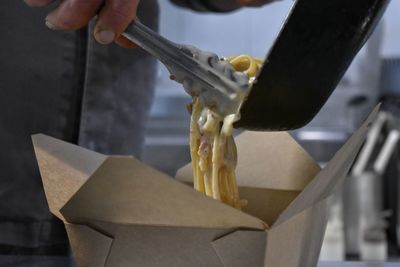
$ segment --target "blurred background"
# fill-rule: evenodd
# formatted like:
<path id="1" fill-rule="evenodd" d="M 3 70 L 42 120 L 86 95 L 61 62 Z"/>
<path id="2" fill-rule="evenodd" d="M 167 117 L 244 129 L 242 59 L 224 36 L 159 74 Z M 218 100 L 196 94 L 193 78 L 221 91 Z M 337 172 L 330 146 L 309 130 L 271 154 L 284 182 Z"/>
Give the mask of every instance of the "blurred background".
<path id="1" fill-rule="evenodd" d="M 382 102 L 382 111 L 352 169 L 342 192 L 338 192 L 332 202 L 331 212 L 321 256 L 322 260 L 337 260 L 352 259 L 375 260 L 400 259 L 400 175 L 398 134 L 400 110 L 400 15 L 400 1 L 392 1 L 380 25 L 360 52 L 335 91 L 316 118 L 307 126 L 291 133 L 306 150 L 323 166 L 343 144 L 377 103 Z M 248 9 L 228 14 L 201 14 L 177 8 L 167 1 L 160 1 L 161 9 L 161 34 L 176 42 L 191 44 L 203 49 L 215 52 L 221 56 L 248 54 L 264 59 L 292 5 L 292 1 L 284 1 L 268 5 L 260 9 Z M 191 101 L 179 84 L 170 81 L 168 71 L 160 64 L 158 71 L 156 93 L 146 134 L 144 161 L 164 172 L 174 176 L 177 169 L 190 161 L 188 143 L 189 115 L 184 106 Z"/>

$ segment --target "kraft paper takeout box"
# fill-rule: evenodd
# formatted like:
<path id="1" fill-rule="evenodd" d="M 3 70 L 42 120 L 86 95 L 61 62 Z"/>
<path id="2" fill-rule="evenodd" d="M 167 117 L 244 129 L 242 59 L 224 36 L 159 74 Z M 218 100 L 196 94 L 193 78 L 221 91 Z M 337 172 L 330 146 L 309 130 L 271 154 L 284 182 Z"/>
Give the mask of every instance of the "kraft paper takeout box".
<path id="1" fill-rule="evenodd" d="M 34 135 L 33 141 L 46 195 L 51 212 L 64 221 L 76 261 L 78 266 L 141 266 L 145 267 L 162 266 L 185 267 L 197 266 L 244 267 L 311 267 L 316 266 L 327 220 L 325 203 L 342 182 L 364 139 L 368 128 L 377 113 L 377 108 L 358 131 L 347 142 L 322 171 L 306 152 L 285 132 L 268 133 L 256 132 L 245 132 L 237 138 L 239 161 L 237 173 L 241 197 L 248 200 L 249 204 L 243 212 L 230 207 L 196 192 L 192 188 L 153 169 L 138 160 L 128 157 L 105 156 L 43 135 Z M 190 167 L 185 167 L 177 173 L 177 178 L 186 182 L 191 182 Z"/>

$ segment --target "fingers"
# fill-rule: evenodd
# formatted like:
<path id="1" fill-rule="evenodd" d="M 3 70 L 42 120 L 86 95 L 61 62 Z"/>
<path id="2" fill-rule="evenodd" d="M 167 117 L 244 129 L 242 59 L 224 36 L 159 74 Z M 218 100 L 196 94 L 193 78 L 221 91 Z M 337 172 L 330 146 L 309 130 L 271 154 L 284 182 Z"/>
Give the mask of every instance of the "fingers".
<path id="1" fill-rule="evenodd" d="M 32 7 L 43 7 L 48 5 L 52 2 L 54 1 L 52 0 L 24 0 L 24 2 L 28 5 Z"/>
<path id="2" fill-rule="evenodd" d="M 91 19 L 98 14 L 98 17 L 94 32 L 94 35 L 97 41 L 102 44 L 108 44 L 114 41 L 121 46 L 127 48 L 132 48 L 137 46 L 125 38 L 121 34 L 135 17 L 139 0 L 63 0 L 61 4 L 46 17 L 46 25 L 53 30 L 76 30 L 81 28 L 88 24 Z M 24 0 L 26 4 L 32 7 L 43 7 L 55 1 L 53 0 Z M 99 12 L 99 9 L 105 1 L 104 5 Z"/>
<path id="3" fill-rule="evenodd" d="M 103 1 L 101 0 L 64 0 L 61 4 L 46 17 L 46 24 L 49 28 L 53 29 L 62 30 L 75 30 L 81 28 L 87 24 L 96 14 L 98 9 Z M 46 0 L 39 0 L 44 1 Z"/>
<path id="4" fill-rule="evenodd" d="M 95 27 L 94 34 L 97 41 L 102 44 L 108 44 L 112 42 L 117 39 L 126 28 L 132 20 L 136 17 L 136 13 L 139 0 L 107 0 L 104 7 L 103 7 L 98 16 L 98 20 Z M 122 42 L 122 39 L 118 39 L 118 42 Z"/>

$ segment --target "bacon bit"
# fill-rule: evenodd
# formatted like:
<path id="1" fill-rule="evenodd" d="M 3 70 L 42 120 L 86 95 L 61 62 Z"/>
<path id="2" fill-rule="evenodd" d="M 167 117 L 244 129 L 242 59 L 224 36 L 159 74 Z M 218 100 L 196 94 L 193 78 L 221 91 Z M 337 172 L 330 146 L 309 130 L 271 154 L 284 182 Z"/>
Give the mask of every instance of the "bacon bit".
<path id="1" fill-rule="evenodd" d="M 198 154 L 201 158 L 205 158 L 208 157 L 209 153 L 210 153 L 211 147 L 209 143 L 205 140 L 202 140 L 199 147 Z"/>

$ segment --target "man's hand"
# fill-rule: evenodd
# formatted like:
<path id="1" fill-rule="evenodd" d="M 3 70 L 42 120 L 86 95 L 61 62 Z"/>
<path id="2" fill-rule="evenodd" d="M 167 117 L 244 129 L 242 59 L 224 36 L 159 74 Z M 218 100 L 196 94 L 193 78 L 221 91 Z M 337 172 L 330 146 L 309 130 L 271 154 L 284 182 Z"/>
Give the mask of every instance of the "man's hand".
<path id="1" fill-rule="evenodd" d="M 135 17 L 139 0 L 63 0 L 57 8 L 47 15 L 46 20 L 46 25 L 50 28 L 56 30 L 75 30 L 84 27 L 93 17 L 98 16 L 94 31 L 94 35 L 97 41 L 102 44 L 108 44 L 114 41 L 122 46 L 126 47 L 133 46 L 130 42 L 121 35 L 121 34 Z M 55 0 L 24 0 L 30 7 L 43 7 L 50 4 Z"/>

